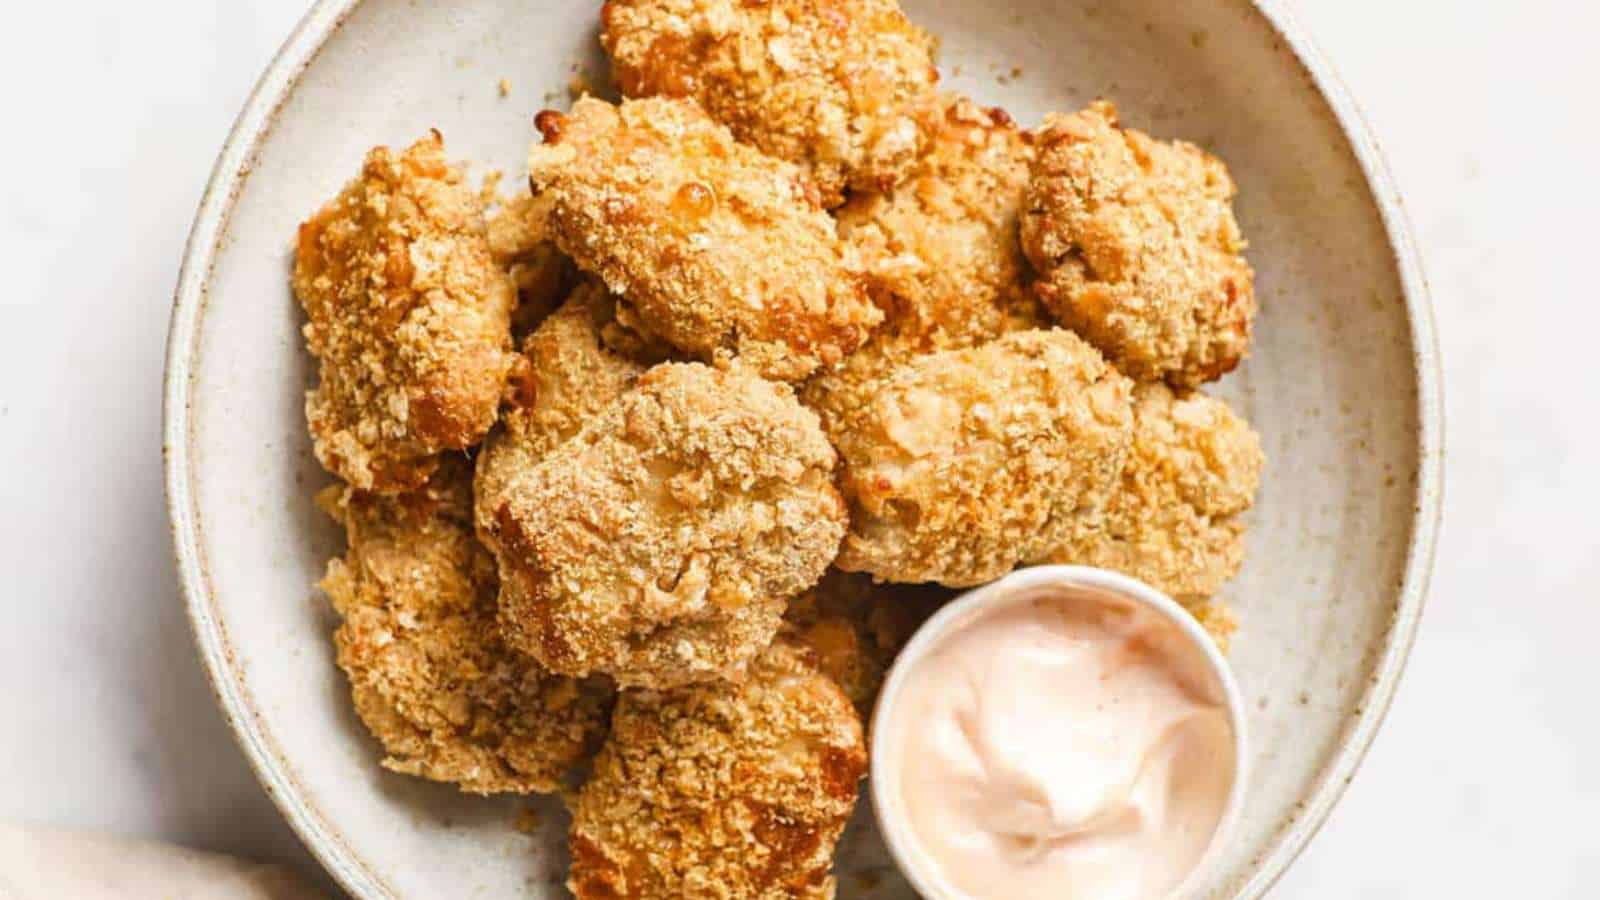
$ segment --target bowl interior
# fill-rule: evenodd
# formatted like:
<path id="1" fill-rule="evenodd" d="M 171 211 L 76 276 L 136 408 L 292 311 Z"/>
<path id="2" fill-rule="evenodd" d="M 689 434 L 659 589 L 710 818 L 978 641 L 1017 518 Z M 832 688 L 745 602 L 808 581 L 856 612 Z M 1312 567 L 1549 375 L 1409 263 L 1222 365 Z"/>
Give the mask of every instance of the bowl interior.
<path id="1" fill-rule="evenodd" d="M 911 16 L 943 37 L 945 85 L 1009 110 L 1024 126 L 1102 95 L 1116 99 L 1129 123 L 1163 137 L 1184 137 L 1210 147 L 1228 162 L 1241 188 L 1238 210 L 1258 273 L 1262 312 L 1253 357 L 1216 389 L 1259 428 L 1269 457 L 1244 572 L 1226 591 L 1243 624 L 1231 657 L 1250 710 L 1251 778 L 1245 812 L 1209 891 L 1218 897 L 1258 894 L 1338 792 L 1328 779 L 1343 745 L 1370 732 L 1380 711 L 1362 707 L 1374 680 L 1405 653 L 1391 629 L 1406 587 L 1412 542 L 1435 501 L 1421 494 L 1419 367 L 1399 266 L 1360 166 L 1328 105 L 1265 16 L 1243 0 L 1165 1 L 1011 0 L 1002 11 L 980 0 L 905 0 Z M 191 264 L 210 265 L 203 296 L 179 297 L 198 309 L 195 330 L 174 330 L 175 497 L 179 544 L 200 638 L 227 708 L 269 789 L 334 873 L 359 896 L 562 896 L 564 815 L 555 801 L 483 800 L 379 770 L 377 748 L 354 716 L 330 646 L 333 615 L 312 586 L 341 539 L 309 499 L 326 479 L 310 456 L 301 402 L 314 374 L 299 337 L 300 315 L 286 285 L 295 225 L 353 174 L 370 144 L 407 142 L 432 125 L 441 129 L 452 154 L 519 177 L 536 110 L 566 104 L 575 76 L 604 88 L 593 3 L 465 0 L 444 4 L 368 0 L 356 6 L 304 69 L 239 181 L 232 212 L 216 246 L 197 247 Z M 839 854 L 841 897 L 914 897 L 889 865 L 865 803 Z M 536 808 L 540 825 L 529 835 L 510 827 L 523 806 Z"/>

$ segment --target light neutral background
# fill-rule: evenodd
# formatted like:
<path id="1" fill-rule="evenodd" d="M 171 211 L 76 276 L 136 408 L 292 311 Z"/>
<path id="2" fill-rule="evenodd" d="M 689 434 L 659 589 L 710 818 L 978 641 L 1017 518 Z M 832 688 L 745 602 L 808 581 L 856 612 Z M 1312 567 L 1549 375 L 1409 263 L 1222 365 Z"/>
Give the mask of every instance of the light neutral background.
<path id="1" fill-rule="evenodd" d="M 1432 277 L 1444 354 L 1448 416 L 1446 514 L 1436 577 L 1420 640 L 1387 726 L 1340 809 L 1275 894 L 1286 898 L 1600 897 L 1600 646 L 1600 466 L 1600 294 L 1593 274 L 1600 263 L 1600 51 L 1600 6 L 1563 0 L 1497 4 L 1444 0 L 1301 0 L 1302 15 L 1369 114 L 1407 200 Z M 159 391 L 168 308 L 185 233 L 215 153 L 256 75 L 303 10 L 302 0 L 169 0 L 132 4 L 100 2 L 16 4 L 0 42 L 0 550 L 6 620 L 0 631 L 0 819 L 108 829 L 314 867 L 257 787 L 215 709 L 192 650 L 168 553 L 159 456 Z"/>

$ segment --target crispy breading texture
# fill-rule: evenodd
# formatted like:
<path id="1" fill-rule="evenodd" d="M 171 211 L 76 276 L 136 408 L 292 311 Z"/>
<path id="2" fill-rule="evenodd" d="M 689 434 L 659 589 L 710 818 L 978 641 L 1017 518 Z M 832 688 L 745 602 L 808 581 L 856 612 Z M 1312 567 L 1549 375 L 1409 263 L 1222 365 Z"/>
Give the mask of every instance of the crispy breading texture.
<path id="1" fill-rule="evenodd" d="M 1022 229 L 1025 251 L 1041 275 L 1037 288 L 1043 302 L 1063 323 L 1081 333 L 1130 377 L 1188 387 L 1216 379 L 1235 368 L 1247 353 L 1256 309 L 1252 269 L 1241 254 L 1245 245 L 1231 207 L 1237 189 L 1222 161 L 1189 143 L 1157 141 L 1138 131 L 1120 129 L 1115 106 L 1102 100 L 1075 114 L 1049 116 L 1041 132 Z"/>
<path id="2" fill-rule="evenodd" d="M 1231 650 L 1232 638 L 1240 626 L 1231 605 L 1222 600 L 1214 598 L 1206 601 L 1190 602 L 1184 606 L 1195 618 L 1217 645 L 1221 653 L 1226 656 Z"/>
<path id="3" fill-rule="evenodd" d="M 493 513 L 499 548 L 502 617 L 508 636 L 555 671 L 577 675 L 602 671 L 628 686 L 661 687 L 736 675 L 774 637 L 787 599 L 817 582 L 833 558 L 845 528 L 845 506 L 832 480 L 836 458 L 813 414 L 803 409 L 786 386 L 763 380 L 747 369 L 718 370 L 696 363 L 665 363 L 642 375 L 635 387 L 509 486 L 506 499 Z"/>
<path id="4" fill-rule="evenodd" d="M 836 564 L 844 570 L 868 572 L 883 580 L 969 586 L 988 581 L 1058 545 L 1084 514 L 1100 505 L 1121 470 L 1132 427 L 1130 384 L 1091 347 L 1068 331 L 1015 332 L 974 349 L 941 352 L 919 358 L 880 381 L 870 400 L 833 434 L 843 462 L 842 488 L 851 507 L 851 526 Z"/>
<path id="5" fill-rule="evenodd" d="M 866 295 L 858 260 L 836 235 L 834 223 L 817 205 L 815 193 L 795 168 L 738 143 L 690 101 L 664 99 L 625 101 L 621 107 L 584 97 L 566 117 L 548 110 L 538 117 L 546 142 L 531 148 L 529 166 L 533 191 L 551 202 L 549 228 L 556 242 L 580 267 L 599 276 L 629 309 L 620 315 L 699 359 L 717 364 L 736 357 L 769 378 L 793 382 L 859 347 L 882 316 Z"/>
<path id="6" fill-rule="evenodd" d="M 956 593 L 940 586 L 878 583 L 865 575 L 831 569 L 816 586 L 792 600 L 784 617 L 784 635 L 812 650 L 820 670 L 836 682 L 863 715 L 869 716 L 882 682 L 896 655 L 921 624 Z"/>
<path id="7" fill-rule="evenodd" d="M 320 382 L 307 396 L 306 410 L 317 459 L 330 471 L 360 489 L 393 492 L 421 486 L 438 464 L 438 454 L 475 445 L 494 423 L 504 375 L 511 362 L 509 324 L 515 290 L 490 253 L 480 197 L 445 159 L 442 137 L 435 131 L 398 155 L 383 146 L 369 151 L 361 175 L 299 228 L 292 286 L 309 319 L 303 331 L 310 352 L 320 361 Z"/>
<path id="8" fill-rule="evenodd" d="M 949 349 L 1041 323 L 1036 303 L 1026 290 L 1027 266 L 1019 240 L 1019 225 L 1033 154 L 1029 140 L 1002 109 L 985 109 L 962 96 L 946 98 L 931 144 L 904 183 L 886 193 L 858 193 L 837 212 L 840 234 L 857 246 L 887 310 L 883 332 L 917 340 L 923 350 Z"/>
<path id="9" fill-rule="evenodd" d="M 616 80 L 627 97 L 659 95 L 692 98 L 740 138 L 770 155 L 796 163 L 816 182 L 828 208 L 842 202 L 846 188 L 884 191 L 899 181 L 924 144 L 931 119 L 936 118 L 934 40 L 905 17 L 895 0 L 768 0 L 759 4 L 737 0 L 611 0 L 603 6 L 601 41 L 612 61 Z"/>
<path id="10" fill-rule="evenodd" d="M 335 633 L 338 664 L 348 675 L 357 713 L 384 747 L 383 765 L 390 770 L 456 784 L 471 793 L 556 792 L 566 774 L 597 750 L 606 729 L 614 689 L 600 678 L 581 681 L 552 674 L 501 641 L 496 620 L 497 579 L 492 558 L 472 537 L 469 464 L 452 456 L 422 489 L 397 495 L 375 495 L 340 486 L 327 489 L 318 501 L 345 526 L 349 545 L 344 557 L 331 560 L 321 584 L 343 621 Z"/>
<path id="11" fill-rule="evenodd" d="M 535 198 L 524 191 L 507 198 L 498 199 L 496 208 L 487 217 L 487 236 L 491 252 L 497 262 L 510 276 L 517 290 L 517 304 L 512 315 L 512 334 L 519 337 L 529 334 L 559 306 L 578 282 L 578 273 L 571 260 L 564 255 L 548 237 L 549 198 Z"/>
<path id="12" fill-rule="evenodd" d="M 523 352 L 511 370 L 502 422 L 489 436 L 477 458 L 474 492 L 477 534 L 491 549 L 498 546 L 495 512 L 504 505 L 514 480 L 536 467 L 554 448 L 578 433 L 585 424 L 626 392 L 647 368 L 640 360 L 665 351 L 637 338 L 614 320 L 614 303 L 596 282 L 582 281 L 567 300 L 524 341 Z"/>
<path id="13" fill-rule="evenodd" d="M 743 682 L 720 681 L 668 691 L 625 691 L 619 701 L 610 736 L 576 802 L 569 840 L 573 863 L 567 887 L 579 898 L 718 898 L 722 900 L 777 900 L 833 897 L 832 852 L 854 806 L 867 763 L 862 724 L 855 709 L 828 678 L 818 672 L 803 651 L 779 641 L 760 656 Z"/>
<path id="14" fill-rule="evenodd" d="M 889 370 L 923 353 L 968 347 L 1013 331 L 1041 327 L 1047 320 L 1027 286 L 1028 266 L 1019 243 L 1019 224 L 1032 156 L 1030 142 L 1001 109 L 983 109 L 961 96 L 945 99 L 943 113 L 928 149 L 906 181 L 889 193 L 859 193 L 837 212 L 840 234 L 860 250 L 877 303 L 885 310 L 885 322 L 862 347 L 836 366 L 819 371 L 805 386 L 801 399 L 818 412 L 829 432 L 870 394 L 870 384 Z"/>
<path id="15" fill-rule="evenodd" d="M 1243 566 L 1245 526 L 1241 516 L 1252 504 L 1264 463 L 1260 440 L 1250 426 L 1223 402 L 1199 392 L 1179 394 L 1160 383 L 1146 383 L 1134 389 L 1134 435 L 1120 481 L 1101 519 L 1089 523 L 1048 555 L 1049 561 L 1099 566 L 1125 572 L 1158 588 L 1194 611 L 1222 643 L 1232 628 L 1231 616 L 1220 608 L 1207 612 L 1217 591 Z"/>

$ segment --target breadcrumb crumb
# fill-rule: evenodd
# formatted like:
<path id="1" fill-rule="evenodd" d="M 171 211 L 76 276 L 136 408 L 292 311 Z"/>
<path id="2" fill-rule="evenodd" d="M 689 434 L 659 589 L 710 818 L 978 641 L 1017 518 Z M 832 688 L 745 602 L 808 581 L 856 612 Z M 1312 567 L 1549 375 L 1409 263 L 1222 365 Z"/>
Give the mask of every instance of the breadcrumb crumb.
<path id="1" fill-rule="evenodd" d="M 537 809 L 531 806 L 524 806 L 519 810 L 512 826 L 520 833 L 530 835 L 537 834 L 542 824 L 542 817 Z"/>

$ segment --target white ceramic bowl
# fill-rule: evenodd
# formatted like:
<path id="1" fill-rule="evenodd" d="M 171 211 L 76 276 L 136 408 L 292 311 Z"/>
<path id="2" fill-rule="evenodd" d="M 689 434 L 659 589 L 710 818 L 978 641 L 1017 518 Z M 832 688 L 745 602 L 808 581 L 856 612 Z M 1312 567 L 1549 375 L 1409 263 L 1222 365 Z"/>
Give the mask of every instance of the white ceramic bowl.
<path id="1" fill-rule="evenodd" d="M 1286 867 L 1334 805 L 1381 722 L 1418 623 L 1439 508 L 1440 402 L 1435 345 L 1426 292 L 1394 192 L 1355 110 L 1279 2 L 1100 0 L 904 0 L 910 15 L 942 36 L 945 82 L 1034 125 L 1045 111 L 1076 108 L 1099 94 L 1116 98 L 1128 122 L 1159 135 L 1193 138 L 1222 154 L 1242 187 L 1238 210 L 1258 273 L 1262 310 L 1253 357 L 1216 389 L 1259 428 L 1270 460 L 1253 520 L 1248 563 L 1227 592 L 1243 623 L 1231 659 L 1251 711 L 1252 778 L 1240 823 L 1207 889 L 1217 897 L 1258 897 Z M 297 334 L 301 317 L 286 285 L 295 225 L 350 178 L 370 144 L 407 142 L 432 125 L 441 129 L 453 154 L 503 168 L 517 178 L 538 107 L 565 104 L 575 68 L 599 75 L 595 2 L 323 0 L 315 5 L 264 75 L 223 150 L 197 217 L 178 287 L 170 334 L 164 441 L 176 556 L 200 651 L 245 752 L 288 820 L 339 881 L 359 898 L 467 896 L 561 896 L 563 815 L 553 802 L 540 805 L 542 828 L 529 836 L 508 827 L 521 800 L 484 801 L 378 769 L 376 747 L 355 718 L 329 642 L 333 615 L 311 586 L 341 538 L 309 500 L 325 478 L 309 454 L 301 403 L 314 373 Z M 864 811 L 839 853 L 843 897 L 908 897 Z"/>
<path id="2" fill-rule="evenodd" d="M 1204 659 L 1210 680 L 1205 690 L 1221 698 L 1227 711 L 1233 742 L 1233 779 L 1222 812 L 1203 857 L 1170 896 L 1188 898 L 1207 878 L 1230 842 L 1241 815 L 1249 781 L 1248 710 L 1231 668 L 1205 629 L 1174 600 L 1144 582 L 1110 570 L 1084 566 L 1046 565 L 1020 568 L 995 581 L 963 593 L 932 616 L 903 648 L 887 675 L 873 713 L 870 732 L 873 738 L 869 787 L 875 819 L 889 853 L 915 890 L 927 900 L 958 900 L 966 895 L 939 874 L 933 861 L 918 849 L 897 788 L 903 764 L 914 761 L 898 759 L 878 750 L 899 743 L 888 735 L 896 720 L 896 708 L 908 678 L 921 658 L 941 646 L 947 637 L 980 617 L 1019 605 L 1037 602 L 1036 588 L 1058 588 L 1125 600 L 1165 618 L 1191 644 L 1195 656 Z"/>

